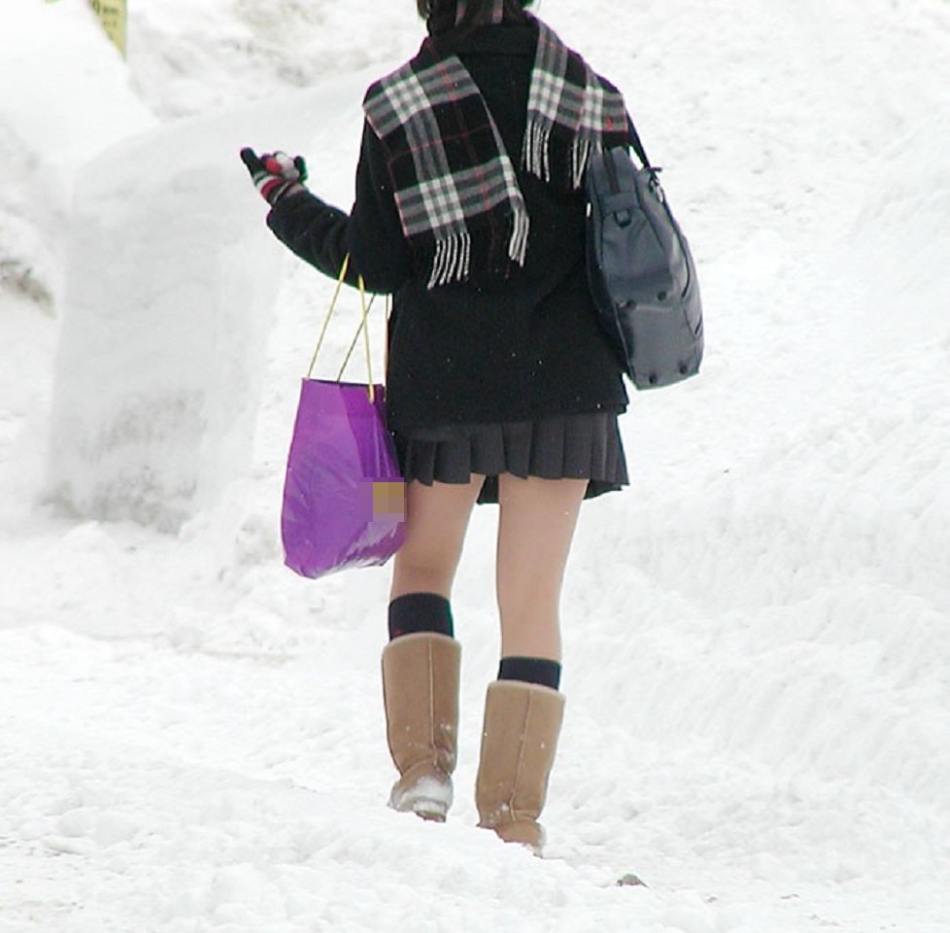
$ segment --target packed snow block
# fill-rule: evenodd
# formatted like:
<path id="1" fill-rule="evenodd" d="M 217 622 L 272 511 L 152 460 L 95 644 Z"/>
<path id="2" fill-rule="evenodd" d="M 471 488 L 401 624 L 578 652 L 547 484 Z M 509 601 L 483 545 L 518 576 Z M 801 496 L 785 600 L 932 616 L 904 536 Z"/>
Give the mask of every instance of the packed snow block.
<path id="1" fill-rule="evenodd" d="M 5 16 L 0 32 L 0 160 L 4 166 L 4 183 L 0 188 L 0 291 L 24 295 L 52 314 L 62 289 L 62 233 L 71 193 L 74 167 L 108 146 L 135 133 L 152 129 L 158 121 L 133 89 L 128 71 L 104 37 L 89 4 L 75 1 L 52 4 L 17 4 L 16 13 Z"/>
<path id="2" fill-rule="evenodd" d="M 248 466 L 269 321 L 282 265 L 278 247 L 264 225 L 266 206 L 256 194 L 236 153 L 256 121 L 246 116 L 191 120 L 138 137 L 99 156 L 78 174 L 68 253 L 64 317 L 55 372 L 48 481 L 53 498 L 86 518 L 131 520 L 173 531 Z"/>

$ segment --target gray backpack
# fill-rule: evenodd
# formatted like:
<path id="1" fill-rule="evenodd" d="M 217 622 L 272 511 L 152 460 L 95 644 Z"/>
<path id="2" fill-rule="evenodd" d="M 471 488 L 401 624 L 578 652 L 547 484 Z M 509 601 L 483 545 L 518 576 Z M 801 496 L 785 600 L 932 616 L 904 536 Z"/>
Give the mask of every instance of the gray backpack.
<path id="1" fill-rule="evenodd" d="M 659 168 L 652 167 L 634 129 L 633 146 L 644 167 L 638 169 L 624 147 L 592 155 L 587 173 L 588 217 L 587 244 L 588 275 L 600 322 L 625 371 L 638 389 L 666 386 L 695 375 L 699 371 L 704 349 L 702 306 L 694 262 L 686 240 L 669 207 L 658 178 Z"/>

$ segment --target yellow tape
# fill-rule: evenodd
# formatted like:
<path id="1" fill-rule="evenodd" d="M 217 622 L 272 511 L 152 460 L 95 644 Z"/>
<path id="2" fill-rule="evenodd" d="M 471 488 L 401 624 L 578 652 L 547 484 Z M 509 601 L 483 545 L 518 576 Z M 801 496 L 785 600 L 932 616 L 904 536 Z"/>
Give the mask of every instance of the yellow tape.
<path id="1" fill-rule="evenodd" d="M 127 53 L 127 21 L 126 0 L 90 0 L 91 6 L 100 19 L 107 34 L 125 58 Z"/>

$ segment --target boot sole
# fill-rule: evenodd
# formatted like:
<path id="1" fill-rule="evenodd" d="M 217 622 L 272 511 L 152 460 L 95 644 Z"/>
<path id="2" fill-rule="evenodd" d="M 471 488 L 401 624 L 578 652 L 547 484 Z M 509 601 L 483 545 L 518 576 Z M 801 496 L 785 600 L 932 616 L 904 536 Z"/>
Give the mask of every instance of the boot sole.
<path id="1" fill-rule="evenodd" d="M 444 783 L 425 776 L 415 786 L 397 793 L 395 787 L 388 805 L 399 812 L 413 812 L 422 818 L 431 821 L 444 822 L 453 798 L 451 782 Z"/>
<path id="2" fill-rule="evenodd" d="M 412 812 L 428 821 L 445 822 L 448 808 L 444 801 L 421 797 L 408 799 L 404 798 L 397 807 L 392 801 L 389 806 L 398 812 Z"/>
<path id="3" fill-rule="evenodd" d="M 410 810 L 423 819 L 428 821 L 439 822 L 446 822 L 447 810 L 443 804 L 437 801 L 421 799 L 414 802 Z"/>

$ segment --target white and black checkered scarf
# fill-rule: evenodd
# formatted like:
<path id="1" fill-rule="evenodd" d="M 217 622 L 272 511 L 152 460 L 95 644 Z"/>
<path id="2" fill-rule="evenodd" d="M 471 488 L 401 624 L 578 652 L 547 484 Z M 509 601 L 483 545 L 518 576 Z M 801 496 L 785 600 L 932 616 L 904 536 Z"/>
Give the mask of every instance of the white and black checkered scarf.
<path id="1" fill-rule="evenodd" d="M 473 270 L 508 273 L 514 264 L 525 265 L 531 223 L 512 163 L 496 125 L 476 84 L 455 54 L 440 55 L 430 35 L 415 58 L 369 87 L 364 102 L 365 116 L 384 149 L 404 234 L 423 261 L 431 266 L 428 288 L 468 280 Z M 590 153 L 628 144 L 629 134 L 624 98 L 601 78 L 544 23 L 524 13 L 538 28 L 538 42 L 530 89 L 526 131 L 521 156 L 523 169 L 548 182 L 574 191 L 582 185 Z M 485 22 L 501 23 L 504 3 L 498 0 Z M 459 19 L 464 9 L 464 0 L 459 0 Z"/>

